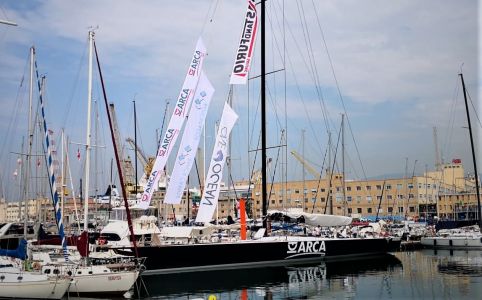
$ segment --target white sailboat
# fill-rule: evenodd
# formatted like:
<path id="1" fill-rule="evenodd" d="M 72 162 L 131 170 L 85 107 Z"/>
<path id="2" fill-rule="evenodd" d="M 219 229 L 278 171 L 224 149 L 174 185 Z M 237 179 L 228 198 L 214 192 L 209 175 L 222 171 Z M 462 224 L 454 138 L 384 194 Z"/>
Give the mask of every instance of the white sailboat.
<path id="1" fill-rule="evenodd" d="M 82 259 L 80 264 L 76 269 L 73 275 L 76 280 L 74 284 L 69 288 L 69 293 L 125 293 L 133 286 L 139 275 L 139 270 L 135 264 L 130 260 L 126 262 L 107 264 L 93 264 L 91 259 L 87 256 Z M 85 195 L 88 200 L 90 161 L 90 149 L 91 145 L 90 136 L 90 122 L 92 95 L 92 64 L 93 54 L 94 32 L 89 30 L 89 55 L 88 78 L 88 105 L 86 153 L 85 182 Z M 87 237 L 88 203 L 86 199 L 84 208 L 84 231 L 82 235 Z M 88 242 L 85 246 L 88 247 Z M 85 254 L 80 251 L 82 255 Z"/>
<path id="2" fill-rule="evenodd" d="M 40 272 L 26 271 L 22 269 L 22 264 L 16 261 L 12 261 L 11 259 L 0 259 L 0 298 L 43 299 L 61 299 L 68 289 L 71 283 L 71 278 L 67 276 L 57 275 L 48 275 Z"/>
<path id="3" fill-rule="evenodd" d="M 478 175 L 472 130 L 470 119 L 469 108 L 467 102 L 467 93 L 462 72 L 460 75 L 464 96 L 468 127 L 469 130 L 475 178 L 476 194 L 478 204 L 477 209 L 478 225 L 471 226 L 447 230 L 440 230 L 436 235 L 423 237 L 421 238 L 421 242 L 424 247 L 431 248 L 454 249 L 477 250 L 482 249 L 482 234 L 481 230 L 482 224 L 482 218 Z"/>

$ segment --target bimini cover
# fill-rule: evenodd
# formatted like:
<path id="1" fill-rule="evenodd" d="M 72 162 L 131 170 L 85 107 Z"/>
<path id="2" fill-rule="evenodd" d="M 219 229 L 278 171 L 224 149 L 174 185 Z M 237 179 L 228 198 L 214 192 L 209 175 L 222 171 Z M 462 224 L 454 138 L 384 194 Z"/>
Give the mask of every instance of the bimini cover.
<path id="1" fill-rule="evenodd" d="M 23 240 L 20 240 L 17 249 L 13 250 L 0 249 L 0 256 L 5 256 L 17 258 L 24 260 L 27 258 L 27 252 L 26 250 L 27 246 L 27 242 L 25 239 L 21 239 Z"/>
<path id="2" fill-rule="evenodd" d="M 349 225 L 353 222 L 351 217 L 332 215 L 320 214 L 316 214 L 308 213 L 300 211 L 285 211 L 269 210 L 268 215 L 280 214 L 287 216 L 291 218 L 296 219 L 304 218 L 304 222 L 309 225 L 316 226 L 328 227 L 335 226 L 344 226 Z"/>

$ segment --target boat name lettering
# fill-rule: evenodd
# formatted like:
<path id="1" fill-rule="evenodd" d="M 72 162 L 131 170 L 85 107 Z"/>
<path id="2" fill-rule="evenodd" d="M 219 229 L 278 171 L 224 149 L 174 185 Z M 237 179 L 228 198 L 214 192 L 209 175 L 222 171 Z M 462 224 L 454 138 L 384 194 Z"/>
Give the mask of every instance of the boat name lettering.
<path id="1" fill-rule="evenodd" d="M 120 275 L 117 275 L 113 276 L 108 276 L 108 280 L 110 281 L 117 280 L 121 280 L 121 276 Z"/>
<path id="2" fill-rule="evenodd" d="M 202 58 L 205 55 L 198 50 L 196 50 L 193 56 L 193 57 L 190 68 L 189 69 L 188 74 L 192 76 L 196 75 L 196 70 L 197 70 Z"/>
<path id="3" fill-rule="evenodd" d="M 325 252 L 326 250 L 325 242 L 323 241 L 300 241 L 296 242 L 289 242 L 288 244 L 288 248 L 287 253 L 310 253 Z"/>
<path id="4" fill-rule="evenodd" d="M 190 93 L 190 89 L 185 88 L 184 90 L 183 88 L 177 101 L 174 114 L 177 116 L 181 116 L 183 112 L 186 105 L 187 100 L 188 102 L 188 97 Z"/>

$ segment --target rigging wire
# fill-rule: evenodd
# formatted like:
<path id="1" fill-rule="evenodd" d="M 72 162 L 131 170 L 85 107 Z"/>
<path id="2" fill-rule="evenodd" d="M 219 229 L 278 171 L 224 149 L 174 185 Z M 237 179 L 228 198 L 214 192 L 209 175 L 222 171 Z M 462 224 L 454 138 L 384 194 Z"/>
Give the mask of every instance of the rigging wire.
<path id="1" fill-rule="evenodd" d="M 350 120 L 344 101 L 338 81 L 332 59 L 329 51 L 321 24 L 319 18 L 315 5 L 313 0 L 312 1 L 313 6 L 313 10 L 316 16 L 317 24 L 321 33 L 322 40 L 326 50 L 328 61 L 329 59 L 330 66 L 336 86 L 338 94 L 340 98 L 347 121 L 348 125 L 354 144 L 358 158 L 363 174 L 365 180 L 367 180 L 367 177 L 364 165 L 363 164 L 356 140 L 354 135 Z"/>

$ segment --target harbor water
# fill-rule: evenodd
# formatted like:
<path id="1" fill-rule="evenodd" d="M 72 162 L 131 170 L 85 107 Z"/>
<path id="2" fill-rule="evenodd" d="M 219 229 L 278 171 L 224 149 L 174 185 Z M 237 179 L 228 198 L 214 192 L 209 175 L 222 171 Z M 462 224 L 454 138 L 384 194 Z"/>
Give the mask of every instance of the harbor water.
<path id="1" fill-rule="evenodd" d="M 258 299 L 482 299 L 482 251 L 440 250 L 417 250 L 419 251 L 397 252 L 386 256 L 359 261 L 290 267 L 279 267 L 202 272 L 178 274 L 144 276 L 138 285 L 139 289 L 126 296 L 135 299 Z M 77 298 L 72 296 L 68 299 L 97 299 L 95 298 Z M 108 298 L 112 299 L 126 299 L 124 298 Z"/>

